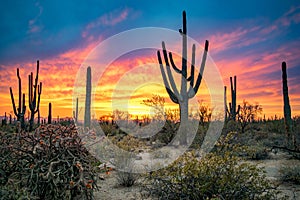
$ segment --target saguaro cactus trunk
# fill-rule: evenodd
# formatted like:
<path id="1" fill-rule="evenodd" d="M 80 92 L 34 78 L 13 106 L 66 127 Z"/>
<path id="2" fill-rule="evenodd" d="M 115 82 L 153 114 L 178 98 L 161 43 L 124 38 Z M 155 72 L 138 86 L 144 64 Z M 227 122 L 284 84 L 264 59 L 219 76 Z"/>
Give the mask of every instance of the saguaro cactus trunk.
<path id="1" fill-rule="evenodd" d="M 29 123 L 30 124 L 29 128 L 29 132 L 33 130 L 34 121 L 34 117 L 37 112 L 39 112 L 40 96 L 41 96 L 42 88 L 42 83 L 40 82 L 38 86 L 39 65 L 39 60 L 37 60 L 37 72 L 34 84 L 33 83 L 33 75 L 32 71 L 30 75 L 28 75 L 28 100 L 29 108 L 31 112 Z"/>
<path id="2" fill-rule="evenodd" d="M 91 115 L 91 69 L 89 66 L 87 69 L 86 86 L 86 91 L 85 108 L 84 123 L 84 127 L 88 127 L 88 128 L 90 127 Z"/>
<path id="3" fill-rule="evenodd" d="M 22 95 L 22 89 L 21 78 L 19 72 L 19 68 L 17 68 L 18 85 L 19 87 L 19 99 L 18 97 L 19 104 L 17 109 L 16 107 L 13 92 L 11 86 L 10 88 L 10 92 L 12 103 L 14 113 L 17 118 L 17 121 L 19 121 L 21 125 L 21 128 L 24 129 L 25 127 L 25 118 L 24 120 L 26 110 L 25 99 L 25 94 Z"/>
<path id="4" fill-rule="evenodd" d="M 283 94 L 284 108 L 283 106 L 284 112 L 284 122 L 285 122 L 287 146 L 288 148 L 292 148 L 293 146 L 293 141 L 294 139 L 292 133 L 292 127 L 291 110 L 289 100 L 288 89 L 287 76 L 286 67 L 286 62 L 282 62 L 282 86 Z"/>
<path id="5" fill-rule="evenodd" d="M 179 31 L 182 37 L 182 65 L 180 69 L 176 66 L 173 60 L 171 51 L 168 55 L 165 45 L 164 41 L 162 44 L 163 54 L 166 67 L 167 76 L 162 62 L 160 51 L 157 51 L 158 61 L 160 65 L 160 69 L 166 90 L 170 98 L 174 103 L 179 104 L 180 112 L 180 121 L 182 129 L 181 131 L 186 131 L 186 127 L 188 122 L 188 101 L 195 96 L 198 90 L 202 80 L 202 75 L 204 70 L 208 49 L 209 43 L 206 39 L 205 46 L 199 73 L 196 82 L 195 81 L 194 72 L 195 74 L 195 55 L 196 47 L 194 43 L 192 49 L 191 69 L 191 73 L 189 77 L 187 75 L 187 28 L 186 13 L 187 12 L 183 11 L 183 29 L 180 29 Z M 181 74 L 181 87 L 179 92 L 176 85 L 170 68 L 170 64 L 175 72 Z M 185 144 L 187 142 L 182 140 L 181 143 Z M 187 89 L 188 85 L 189 81 L 189 89 Z M 170 63 L 168 62 L 170 58 Z"/>
<path id="6" fill-rule="evenodd" d="M 48 112 L 48 124 L 51 124 L 52 122 L 52 105 L 53 104 L 49 103 Z"/>

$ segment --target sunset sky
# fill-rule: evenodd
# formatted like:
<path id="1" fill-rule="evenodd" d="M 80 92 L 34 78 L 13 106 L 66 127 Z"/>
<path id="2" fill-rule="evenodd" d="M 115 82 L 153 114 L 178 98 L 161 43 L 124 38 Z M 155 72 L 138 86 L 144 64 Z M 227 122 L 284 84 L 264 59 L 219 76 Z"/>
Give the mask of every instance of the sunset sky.
<path id="1" fill-rule="evenodd" d="M 59 116 L 63 117 L 72 116 L 72 109 L 74 84 L 80 68 L 91 51 L 105 40 L 121 32 L 136 28 L 155 27 L 170 29 L 176 31 L 182 27 L 182 10 L 187 11 L 188 35 L 202 45 L 208 39 L 210 43 L 209 50 L 210 60 L 215 63 L 224 83 L 230 88 L 229 77 L 236 75 L 238 80 L 237 87 L 237 100 L 239 104 L 245 99 L 251 103 L 257 102 L 262 105 L 264 115 L 269 116 L 283 116 L 283 108 L 281 76 L 281 62 L 287 61 L 289 94 L 292 111 L 292 115 L 300 115 L 300 4 L 299 0 L 231 1 L 187 1 L 179 3 L 175 1 L 106 1 L 102 0 L 84 1 L 67 0 L 63 1 L 29 1 L 6 1 L 1 3 L 0 12 L 0 29 L 1 33 L 0 52 L 0 117 L 12 111 L 9 87 L 13 88 L 16 100 L 18 91 L 17 84 L 16 68 L 20 68 L 23 86 L 23 92 L 28 93 L 28 74 L 32 71 L 35 76 L 36 68 L 36 60 L 40 60 L 40 74 L 39 79 L 43 84 L 41 100 L 41 116 L 47 116 L 48 103 L 52 101 L 53 109 L 53 117 Z M 147 108 L 140 105 L 142 100 L 149 97 L 153 94 L 159 94 L 167 98 L 167 94 L 163 88 L 156 56 L 156 49 L 146 49 L 129 52 L 112 61 L 105 69 L 99 81 L 94 104 L 97 116 L 105 115 L 110 112 L 113 103 L 117 109 L 119 104 L 113 101 L 128 100 L 130 105 L 129 111 L 134 115 L 147 113 Z M 208 80 L 204 80 L 196 100 L 209 103 L 209 99 L 206 84 Z M 129 83 L 136 84 L 133 91 L 124 92 L 124 88 L 116 85 L 125 85 Z M 203 49 L 199 48 L 196 54 L 197 59 L 201 60 Z M 123 44 L 116 44 L 110 48 L 120 49 Z M 157 38 L 157 45 L 161 44 L 162 38 Z M 230 91 L 227 91 L 228 95 L 227 102 L 229 98 Z M 189 54 L 192 47 L 188 46 Z M 176 61 L 180 66 L 179 57 Z M 167 105 L 173 105 L 169 100 Z M 143 82 L 149 82 L 143 86 Z M 28 99 L 26 94 L 26 106 Z M 179 44 L 178 50 L 182 49 Z"/>

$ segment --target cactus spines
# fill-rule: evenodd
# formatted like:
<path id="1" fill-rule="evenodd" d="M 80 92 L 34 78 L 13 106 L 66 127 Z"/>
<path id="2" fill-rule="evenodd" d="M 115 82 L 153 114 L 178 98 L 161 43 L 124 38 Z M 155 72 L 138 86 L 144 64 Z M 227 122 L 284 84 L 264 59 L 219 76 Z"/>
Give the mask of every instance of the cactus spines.
<path id="1" fill-rule="evenodd" d="M 188 101 L 195 96 L 198 90 L 202 80 L 202 76 L 204 69 L 206 61 L 209 43 L 206 39 L 205 46 L 199 73 L 195 81 L 195 54 L 196 48 L 194 43 L 192 47 L 191 69 L 191 73 L 188 78 L 187 71 L 187 28 L 186 13 L 187 12 L 183 11 L 183 28 L 178 31 L 182 37 L 182 55 L 181 70 L 176 66 L 173 60 L 172 53 L 170 52 L 168 53 L 164 42 L 162 42 L 163 57 L 164 57 L 166 72 L 164 68 L 161 56 L 160 51 L 157 51 L 157 55 L 164 84 L 167 92 L 170 98 L 174 103 L 179 104 L 180 110 L 180 123 L 184 126 L 186 126 L 188 119 Z M 176 85 L 171 71 L 170 65 L 176 73 L 181 74 L 181 87 L 179 92 Z M 189 81 L 189 89 L 187 89 L 188 83 Z M 180 141 L 184 143 L 186 141 Z"/>
<path id="2" fill-rule="evenodd" d="M 22 95 L 22 89 L 21 78 L 19 72 L 19 68 L 17 68 L 18 85 L 19 87 L 19 99 L 18 97 L 19 104 L 17 109 L 16 107 L 13 92 L 11 86 L 10 88 L 10 92 L 12 103 L 14 113 L 17 118 L 17 121 L 19 121 L 21 125 L 21 128 L 24 129 L 25 127 L 25 118 L 24 120 L 26 110 L 25 99 L 25 94 Z"/>
<path id="3" fill-rule="evenodd" d="M 51 124 L 52 122 L 52 105 L 53 104 L 49 103 L 48 112 L 48 124 Z"/>
<path id="4" fill-rule="evenodd" d="M 37 60 L 37 70 L 35 80 L 33 84 L 33 75 L 32 71 L 30 75 L 28 75 L 28 101 L 30 112 L 31 110 L 30 118 L 29 123 L 30 121 L 29 131 L 32 131 L 34 122 L 34 117 L 37 112 L 39 112 L 40 98 L 42 90 L 42 85 L 41 81 L 38 85 L 39 66 L 39 60 Z"/>
<path id="5" fill-rule="evenodd" d="M 284 119 L 286 131 L 287 146 L 290 147 L 292 147 L 293 143 L 292 131 L 292 127 L 291 110 L 289 100 L 288 90 L 287 75 L 286 67 L 287 69 L 286 62 L 282 62 L 282 88 L 283 92 L 284 110 Z"/>
<path id="6" fill-rule="evenodd" d="M 232 81 L 232 77 L 230 77 L 231 91 L 231 103 L 229 103 L 229 110 L 227 109 L 229 114 L 229 118 L 234 121 L 236 121 L 236 117 L 239 113 L 240 109 L 240 105 L 239 104 L 237 109 L 236 106 L 237 106 L 236 103 L 237 85 L 237 83 L 236 85 L 237 79 L 235 75 L 234 77 L 234 82 Z"/>
<path id="7" fill-rule="evenodd" d="M 87 68 L 86 85 L 86 91 L 85 108 L 84 123 L 84 127 L 88 127 L 88 128 L 90 127 L 91 115 L 91 67 L 89 67 Z"/>

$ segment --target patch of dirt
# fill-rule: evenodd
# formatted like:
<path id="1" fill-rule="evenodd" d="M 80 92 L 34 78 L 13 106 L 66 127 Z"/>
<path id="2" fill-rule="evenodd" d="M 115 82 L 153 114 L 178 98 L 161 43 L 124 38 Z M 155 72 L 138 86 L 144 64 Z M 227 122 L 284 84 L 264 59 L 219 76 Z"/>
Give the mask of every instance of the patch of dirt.
<path id="1" fill-rule="evenodd" d="M 95 199 L 98 200 L 149 200 L 154 198 L 147 197 L 149 196 L 142 190 L 141 183 L 142 179 L 139 179 L 136 184 L 131 187 L 128 187 L 120 186 L 117 181 L 116 176 L 117 171 L 110 171 L 112 172 L 108 175 L 104 173 L 102 173 L 98 176 L 104 178 L 104 180 L 98 180 L 99 191 L 95 191 Z"/>

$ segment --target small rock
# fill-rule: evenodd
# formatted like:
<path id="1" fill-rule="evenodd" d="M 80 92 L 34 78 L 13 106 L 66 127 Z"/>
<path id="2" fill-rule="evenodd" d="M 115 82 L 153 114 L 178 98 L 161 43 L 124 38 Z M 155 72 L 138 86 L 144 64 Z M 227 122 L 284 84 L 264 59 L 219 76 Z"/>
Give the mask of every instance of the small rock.
<path id="1" fill-rule="evenodd" d="M 138 152 L 139 153 L 143 153 L 145 151 L 143 149 L 139 149 Z"/>
<path id="2" fill-rule="evenodd" d="M 136 158 L 134 159 L 138 160 L 142 160 L 142 156 L 136 156 Z"/>

